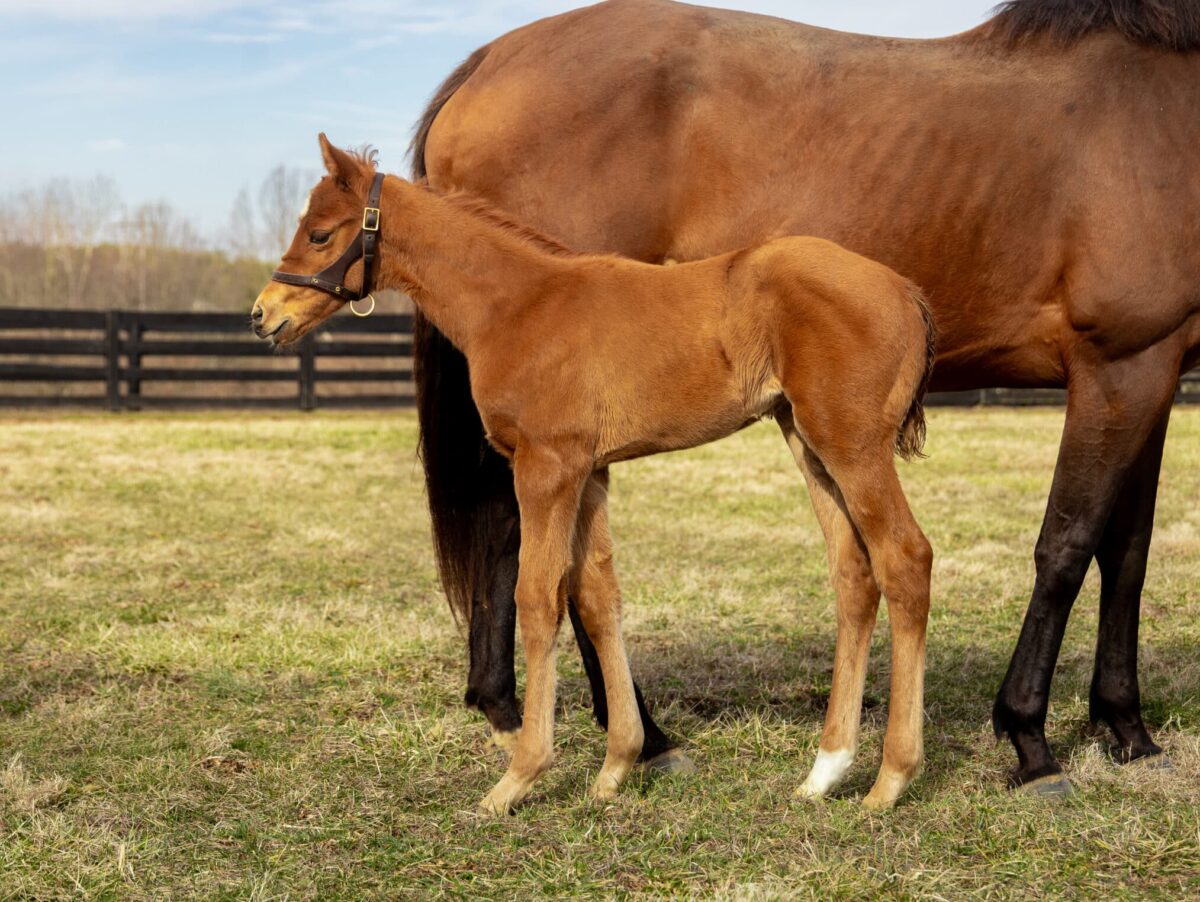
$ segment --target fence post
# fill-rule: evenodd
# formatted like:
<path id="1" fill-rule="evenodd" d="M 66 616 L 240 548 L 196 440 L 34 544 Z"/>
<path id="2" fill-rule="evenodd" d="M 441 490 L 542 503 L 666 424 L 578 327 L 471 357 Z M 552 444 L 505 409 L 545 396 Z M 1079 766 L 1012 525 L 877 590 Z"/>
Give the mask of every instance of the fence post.
<path id="1" fill-rule="evenodd" d="M 315 387 L 315 351 L 314 336 L 310 333 L 301 340 L 301 346 L 299 352 L 299 405 L 301 410 L 308 411 L 314 410 L 316 406 Z"/>
<path id="2" fill-rule="evenodd" d="M 119 411 L 121 407 L 120 384 L 121 371 L 120 364 L 120 313 L 115 310 L 108 310 L 105 315 L 106 396 L 109 411 Z"/>
<path id="3" fill-rule="evenodd" d="M 142 365 L 141 343 L 145 328 L 138 316 L 134 314 L 129 320 L 127 331 L 128 335 L 127 359 L 130 369 L 140 369 Z M 126 403 L 131 409 L 140 410 L 141 381 L 140 377 L 132 376 L 126 380 Z"/>

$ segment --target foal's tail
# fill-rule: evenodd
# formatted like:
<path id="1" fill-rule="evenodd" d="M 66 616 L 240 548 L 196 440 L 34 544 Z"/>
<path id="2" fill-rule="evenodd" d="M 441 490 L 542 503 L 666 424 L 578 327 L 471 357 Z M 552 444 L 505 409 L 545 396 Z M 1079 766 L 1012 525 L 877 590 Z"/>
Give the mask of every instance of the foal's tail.
<path id="1" fill-rule="evenodd" d="M 897 434 L 896 452 L 906 460 L 922 457 L 927 431 L 924 402 L 930 382 L 936 357 L 936 331 L 931 310 L 921 290 L 914 284 L 908 282 L 908 294 L 920 313 L 925 327 L 925 358 L 923 370 L 907 413 Z"/>

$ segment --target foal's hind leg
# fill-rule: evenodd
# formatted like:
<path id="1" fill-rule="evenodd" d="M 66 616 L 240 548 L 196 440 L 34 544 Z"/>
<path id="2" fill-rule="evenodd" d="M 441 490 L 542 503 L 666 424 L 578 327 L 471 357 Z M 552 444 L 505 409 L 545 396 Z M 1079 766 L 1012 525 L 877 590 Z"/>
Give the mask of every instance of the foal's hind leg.
<path id="1" fill-rule="evenodd" d="M 851 767 L 856 753 L 861 716 L 861 706 L 872 634 L 875 624 L 880 592 L 872 572 L 869 557 L 845 511 L 840 493 L 822 466 L 808 450 L 792 425 L 790 409 L 780 413 L 779 424 L 790 449 L 805 477 L 811 502 L 825 536 L 830 576 L 837 596 L 837 632 L 833 685 L 817 758 L 813 768 L 797 795 L 812 798 L 824 796 L 840 784 Z"/>
<path id="2" fill-rule="evenodd" d="M 805 440 L 837 486 L 850 519 L 866 547 L 875 579 L 887 600 L 892 637 L 892 667 L 888 723 L 885 736 L 883 764 L 873 788 L 864 800 L 866 807 L 880 809 L 894 803 L 920 771 L 923 759 L 923 700 L 926 628 L 928 618 L 932 549 L 909 509 L 894 464 L 894 433 L 880 434 L 876 427 L 864 427 L 853 434 L 861 441 L 847 441 L 852 417 L 845 418 L 841 425 L 848 431 L 838 439 L 822 441 L 823 425 L 815 420 L 806 424 L 797 408 L 795 421 Z"/>
<path id="3" fill-rule="evenodd" d="M 575 534 L 574 560 L 571 575 L 571 591 L 587 634 L 595 646 L 603 673 L 608 715 L 608 747 L 605 762 L 589 793 L 596 799 L 612 798 L 633 768 L 642 750 L 644 733 L 621 629 L 620 595 L 613 566 L 612 545 L 607 516 L 607 473 L 594 476 L 585 489 Z"/>

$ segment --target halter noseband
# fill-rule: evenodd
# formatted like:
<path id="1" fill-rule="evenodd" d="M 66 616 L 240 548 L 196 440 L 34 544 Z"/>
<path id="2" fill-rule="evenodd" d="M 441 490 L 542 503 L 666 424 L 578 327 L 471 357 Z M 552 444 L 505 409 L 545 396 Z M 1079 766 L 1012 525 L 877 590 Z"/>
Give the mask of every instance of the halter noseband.
<path id="1" fill-rule="evenodd" d="M 351 307 L 357 316 L 368 316 L 374 309 L 374 299 L 371 294 L 372 272 L 376 252 L 381 221 L 379 205 L 382 187 L 385 175 L 379 172 L 374 177 L 363 216 L 362 225 L 358 236 L 334 263 L 314 276 L 275 271 L 271 280 L 281 283 L 316 289 L 350 303 L 369 297 L 372 301 L 372 308 L 366 313 L 360 314 Z M 363 262 L 363 274 L 361 290 L 355 292 L 345 286 L 345 279 L 349 269 L 360 258 Z"/>

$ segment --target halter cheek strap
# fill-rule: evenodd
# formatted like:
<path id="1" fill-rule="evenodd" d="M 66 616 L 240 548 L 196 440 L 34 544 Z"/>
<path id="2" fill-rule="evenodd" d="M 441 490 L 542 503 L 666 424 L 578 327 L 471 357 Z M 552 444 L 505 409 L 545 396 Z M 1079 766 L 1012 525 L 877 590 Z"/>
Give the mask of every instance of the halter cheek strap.
<path id="1" fill-rule="evenodd" d="M 333 264 L 315 275 L 306 275 L 275 271 L 271 280 L 281 283 L 316 289 L 350 303 L 371 296 L 374 260 L 376 256 L 381 219 L 379 205 L 384 177 L 384 173 L 377 173 L 374 177 L 367 201 L 359 234 Z M 361 290 L 354 291 L 345 286 L 345 280 L 350 267 L 360 259 L 363 261 L 363 274 Z M 355 315 L 366 316 L 375 308 L 373 296 L 371 309 L 367 313 Z"/>

